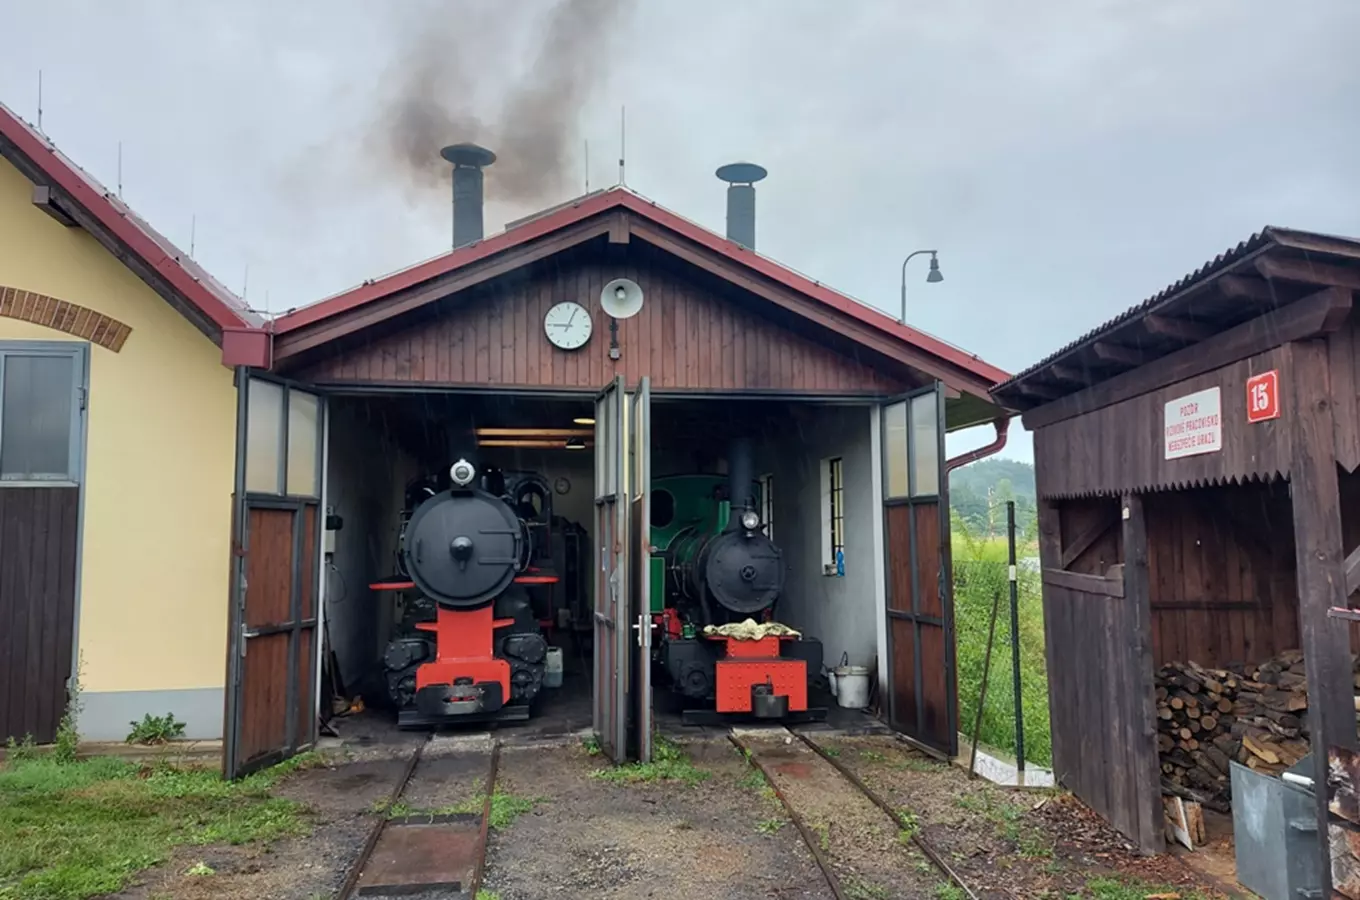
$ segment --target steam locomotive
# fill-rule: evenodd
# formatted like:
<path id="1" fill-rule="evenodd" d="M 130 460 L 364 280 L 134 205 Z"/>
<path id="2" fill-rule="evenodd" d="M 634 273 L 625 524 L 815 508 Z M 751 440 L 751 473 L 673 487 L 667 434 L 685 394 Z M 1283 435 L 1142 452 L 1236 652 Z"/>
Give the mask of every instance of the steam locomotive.
<path id="1" fill-rule="evenodd" d="M 398 568 L 415 594 L 405 606 L 383 657 L 387 688 L 402 727 L 425 727 L 464 718 L 527 719 L 530 704 L 542 689 L 548 646 L 533 609 L 530 586 L 555 583 L 556 575 L 533 564 L 551 551 L 544 539 L 535 542 L 535 515 L 520 515 L 534 506 L 521 490 L 519 498 L 508 493 L 504 474 L 493 468 L 479 469 L 462 457 L 444 474 L 422 477 L 408 487 L 399 540 Z"/>
<path id="2" fill-rule="evenodd" d="M 754 639 L 726 627 L 752 619 L 758 624 L 771 622 L 785 583 L 786 568 L 781 550 L 769 536 L 760 516 L 760 486 L 752 478 L 750 445 L 739 439 L 729 452 L 729 476 L 679 475 L 652 480 L 650 587 L 653 620 L 660 636 L 654 644 L 654 664 L 673 693 L 688 702 L 699 701 L 703 707 L 683 710 L 682 719 L 697 724 L 732 715 L 784 720 L 824 718 L 825 710 L 808 706 L 808 680 L 822 669 L 822 643 L 781 629 Z"/>

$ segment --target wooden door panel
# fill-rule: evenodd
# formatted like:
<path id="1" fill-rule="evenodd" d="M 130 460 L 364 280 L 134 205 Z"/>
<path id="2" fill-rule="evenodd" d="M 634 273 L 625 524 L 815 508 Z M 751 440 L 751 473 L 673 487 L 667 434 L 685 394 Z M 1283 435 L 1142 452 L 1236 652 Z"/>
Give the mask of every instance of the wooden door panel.
<path id="1" fill-rule="evenodd" d="M 67 678 L 71 675 L 75 601 L 75 581 L 79 525 L 79 488 L 72 486 L 46 487 L 0 487 L 0 742 L 12 737 L 18 742 L 30 735 L 37 744 L 53 742 L 66 705 Z"/>

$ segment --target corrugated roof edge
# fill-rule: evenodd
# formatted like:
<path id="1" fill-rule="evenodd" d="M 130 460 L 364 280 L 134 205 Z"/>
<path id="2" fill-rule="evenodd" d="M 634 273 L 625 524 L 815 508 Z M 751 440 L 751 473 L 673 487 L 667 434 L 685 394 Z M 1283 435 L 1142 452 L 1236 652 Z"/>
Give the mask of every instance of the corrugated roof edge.
<path id="1" fill-rule="evenodd" d="M 1164 302 L 1243 258 L 1272 244 L 1303 249 L 1318 239 L 1335 241 L 1353 248 L 1360 256 L 1360 241 L 1353 238 L 1267 225 L 1247 239 L 1217 256 L 1141 303 L 1129 308 L 1006 380 L 999 383 L 991 390 L 994 395 L 1021 382 L 1070 353 L 1106 335 L 1118 326 Z"/>
<path id="2" fill-rule="evenodd" d="M 948 341 L 901 323 L 868 303 L 836 290 L 764 254 L 736 245 L 725 237 L 627 187 L 618 185 L 568 200 L 540 213 L 518 219 L 505 229 L 469 246 L 452 250 L 392 272 L 292 310 L 274 320 L 279 334 L 309 325 L 417 283 L 443 275 L 464 265 L 517 245 L 520 234 L 527 240 L 620 206 L 674 230 L 804 294 L 852 316 L 862 322 L 965 369 L 982 380 L 994 383 L 1008 377 L 1007 373 Z"/>
<path id="3" fill-rule="evenodd" d="M 51 139 L 0 101 L 0 132 L 40 169 L 126 244 L 151 269 L 161 274 L 184 301 L 200 311 L 220 328 L 262 326 L 266 320 L 248 307 L 244 300 L 225 287 L 206 270 L 110 191 L 97 179 L 64 154 Z"/>

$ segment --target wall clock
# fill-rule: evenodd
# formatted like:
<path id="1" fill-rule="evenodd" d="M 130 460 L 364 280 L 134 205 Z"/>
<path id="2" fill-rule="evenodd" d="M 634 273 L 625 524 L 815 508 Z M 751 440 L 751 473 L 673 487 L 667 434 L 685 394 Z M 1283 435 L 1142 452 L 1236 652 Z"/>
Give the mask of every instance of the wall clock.
<path id="1" fill-rule="evenodd" d="M 558 477 L 555 482 L 555 490 L 560 495 L 564 495 L 568 493 L 570 489 L 570 481 L 565 477 Z"/>
<path id="2" fill-rule="evenodd" d="M 565 350 L 575 350 L 585 345 L 591 336 L 593 325 L 590 314 L 581 304 L 571 301 L 565 301 L 556 304 L 547 311 L 544 320 L 545 332 L 552 345 Z"/>

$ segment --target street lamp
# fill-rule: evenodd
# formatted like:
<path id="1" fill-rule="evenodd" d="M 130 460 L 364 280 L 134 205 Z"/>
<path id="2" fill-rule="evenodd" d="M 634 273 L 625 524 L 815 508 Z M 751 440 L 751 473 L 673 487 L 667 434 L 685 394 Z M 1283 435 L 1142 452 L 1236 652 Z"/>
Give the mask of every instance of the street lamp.
<path id="1" fill-rule="evenodd" d="M 901 293 L 901 322 L 905 325 L 906 307 L 906 265 L 915 256 L 928 253 L 930 257 L 930 268 L 926 279 L 927 283 L 938 283 L 944 279 L 939 267 L 936 250 L 918 250 L 908 255 L 902 264 Z"/>

